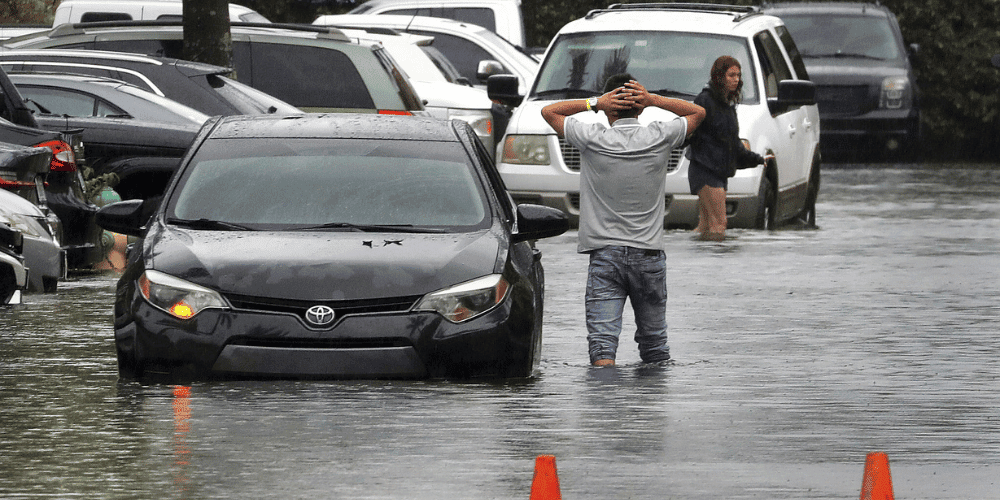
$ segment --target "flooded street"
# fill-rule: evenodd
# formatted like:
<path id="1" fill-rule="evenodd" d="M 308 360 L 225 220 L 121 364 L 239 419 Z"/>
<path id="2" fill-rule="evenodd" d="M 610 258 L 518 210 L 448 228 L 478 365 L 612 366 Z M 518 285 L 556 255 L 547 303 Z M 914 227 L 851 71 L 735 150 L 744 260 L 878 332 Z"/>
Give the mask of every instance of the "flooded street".
<path id="1" fill-rule="evenodd" d="M 583 315 L 586 257 L 575 253 L 576 232 L 541 242 L 547 282 L 545 336 L 540 373 L 533 380 L 510 382 L 392 381 L 253 381 L 196 383 L 188 387 L 118 382 L 111 324 L 114 275 L 82 276 L 60 284 L 59 293 L 26 295 L 24 305 L 0 310 L 0 498 L 175 498 L 528 499 L 536 455 L 555 455 L 564 499 L 845 499 L 859 496 L 866 453 L 883 450 L 889 457 L 896 499 L 996 499 L 1000 492 L 1000 167 L 839 166 L 823 169 L 816 230 L 733 231 L 724 242 L 702 242 L 681 231 L 668 232 L 664 242 L 668 263 L 668 318 L 672 363 L 665 366 L 642 366 L 632 336 L 634 325 L 627 316 L 616 368 L 588 367 Z"/>

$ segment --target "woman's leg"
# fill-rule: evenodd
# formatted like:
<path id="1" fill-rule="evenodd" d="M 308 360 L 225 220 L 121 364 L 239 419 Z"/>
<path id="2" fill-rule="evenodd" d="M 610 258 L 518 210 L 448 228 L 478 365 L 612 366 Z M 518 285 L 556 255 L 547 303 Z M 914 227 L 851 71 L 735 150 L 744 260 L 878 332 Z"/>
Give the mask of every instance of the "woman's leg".
<path id="1" fill-rule="evenodd" d="M 700 214 L 704 214 L 707 226 L 704 233 L 707 239 L 720 240 L 724 238 L 727 224 L 726 208 L 725 204 L 726 196 L 726 192 L 724 188 L 720 188 L 708 186 L 704 186 L 699 192 L 700 208 Z"/>

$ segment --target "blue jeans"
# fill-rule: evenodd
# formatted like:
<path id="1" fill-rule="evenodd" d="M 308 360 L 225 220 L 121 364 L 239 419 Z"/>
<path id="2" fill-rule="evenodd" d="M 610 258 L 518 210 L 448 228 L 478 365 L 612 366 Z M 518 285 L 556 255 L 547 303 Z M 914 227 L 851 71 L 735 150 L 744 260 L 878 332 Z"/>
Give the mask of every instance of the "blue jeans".
<path id="1" fill-rule="evenodd" d="M 591 252 L 585 300 L 590 362 L 605 359 L 615 360 L 622 324 L 622 316 L 626 298 L 630 300 L 634 311 L 637 329 L 635 335 L 643 362 L 655 362 L 671 359 L 667 343 L 666 304 L 667 297 L 665 256 L 662 250 L 646 250 L 629 247 L 613 246 Z"/>

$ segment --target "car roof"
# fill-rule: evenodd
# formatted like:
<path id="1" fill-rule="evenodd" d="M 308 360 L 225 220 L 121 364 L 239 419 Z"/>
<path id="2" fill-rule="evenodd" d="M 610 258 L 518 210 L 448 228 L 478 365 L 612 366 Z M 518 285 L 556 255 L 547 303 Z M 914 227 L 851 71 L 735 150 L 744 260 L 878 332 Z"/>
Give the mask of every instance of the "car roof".
<path id="1" fill-rule="evenodd" d="M 703 4 L 666 4 L 616 4 L 606 9 L 594 9 L 582 18 L 569 22 L 560 30 L 560 34 L 580 32 L 605 31 L 633 31 L 682 32 L 724 35 L 751 36 L 764 28 L 782 24 L 779 18 L 761 13 L 757 7 L 744 7 L 725 5 Z"/>
<path id="2" fill-rule="evenodd" d="M 63 24 L 46 31 L 11 39 L 5 42 L 9 47 L 16 47 L 20 41 L 42 37 L 56 38 L 105 32 L 125 33 L 130 32 L 141 32 L 145 33 L 158 32 L 183 32 L 183 22 L 174 20 L 141 20 L 137 21 L 115 21 Z M 269 36 L 306 39 L 354 44 L 348 37 L 335 28 L 302 24 L 278 23 L 263 23 L 231 22 L 230 27 L 231 34 L 251 36 Z"/>
<path id="3" fill-rule="evenodd" d="M 0 59 L 15 59 L 19 57 L 39 57 L 47 59 L 57 58 L 64 59 L 80 59 L 116 61 L 122 61 L 153 66 L 160 66 L 171 65 L 184 69 L 185 74 L 191 76 L 200 74 L 217 75 L 227 75 L 232 71 L 228 68 L 200 62 L 131 53 L 84 49 L 47 48 L 45 49 L 0 49 Z"/>
<path id="4" fill-rule="evenodd" d="M 362 139 L 382 139 L 449 142 L 459 142 L 453 123 L 447 121 L 424 117 L 412 116 L 405 117 L 389 115 L 366 114 L 328 113 L 278 116 L 270 115 L 238 115 L 221 117 L 209 133 L 209 139 L 262 138 L 339 138 Z"/>
<path id="5" fill-rule="evenodd" d="M 886 7 L 879 4 L 860 2 L 800 2 L 796 3 L 785 2 L 779 3 L 766 4 L 762 7 L 763 11 L 777 15 L 788 14 L 823 13 L 836 14 L 865 15 L 877 17 L 886 17 L 890 15 L 890 11 Z"/>

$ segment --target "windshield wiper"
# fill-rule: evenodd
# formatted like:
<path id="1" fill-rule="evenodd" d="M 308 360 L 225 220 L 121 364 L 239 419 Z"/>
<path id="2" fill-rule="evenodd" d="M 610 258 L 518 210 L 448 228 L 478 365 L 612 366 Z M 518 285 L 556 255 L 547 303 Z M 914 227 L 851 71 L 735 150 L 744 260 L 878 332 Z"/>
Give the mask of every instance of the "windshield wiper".
<path id="1" fill-rule="evenodd" d="M 532 97 L 541 97 L 564 96 L 567 98 L 573 98 L 597 96 L 603 95 L 600 93 L 592 90 L 573 88 L 562 88 L 560 89 L 553 89 L 536 92 Z"/>
<path id="2" fill-rule="evenodd" d="M 359 224 L 344 222 L 333 222 L 318 225 L 293 228 L 289 230 L 311 230 L 334 229 L 344 229 L 362 232 L 393 232 L 416 233 L 443 233 L 443 229 L 423 227 L 418 227 L 411 224 Z"/>
<path id="3" fill-rule="evenodd" d="M 649 93 L 663 96 L 668 97 L 673 97 L 682 96 L 691 97 L 695 96 L 695 94 L 664 88 L 666 89 L 662 89 L 653 91 L 648 91 Z"/>
<path id="4" fill-rule="evenodd" d="M 884 60 L 884 58 L 864 54 L 841 52 L 835 52 L 837 53 L 817 54 L 803 54 L 803 57 L 808 58 L 856 58 L 878 60 Z"/>
<path id="5" fill-rule="evenodd" d="M 256 229 L 234 223 L 204 218 L 197 219 L 167 218 L 166 223 L 187 227 L 194 229 L 215 230 L 243 230 L 252 231 Z"/>

